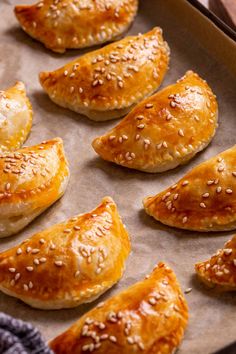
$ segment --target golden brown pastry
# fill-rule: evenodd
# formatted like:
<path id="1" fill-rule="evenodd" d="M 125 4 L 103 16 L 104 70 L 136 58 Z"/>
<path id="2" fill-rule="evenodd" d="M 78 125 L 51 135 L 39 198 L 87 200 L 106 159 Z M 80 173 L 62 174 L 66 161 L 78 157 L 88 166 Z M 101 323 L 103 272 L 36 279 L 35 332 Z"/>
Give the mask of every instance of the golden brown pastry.
<path id="1" fill-rule="evenodd" d="M 236 234 L 233 238 L 224 245 L 223 249 L 218 250 L 210 259 L 204 262 L 200 262 L 195 265 L 195 269 L 197 273 L 200 278 L 207 286 L 211 287 L 215 287 L 222 291 L 236 291 Z"/>
<path id="2" fill-rule="evenodd" d="M 56 309 L 74 307 L 85 302 L 91 302 L 116 283 L 123 274 L 125 261 L 130 251 L 130 242 L 128 234 L 120 218 L 115 204 L 112 199 L 107 197 L 102 202 L 96 209 L 89 213 L 79 215 L 36 234 L 19 245 L 0 254 L 0 289 L 5 293 L 18 298 L 33 307 L 44 309 Z"/>
<path id="3" fill-rule="evenodd" d="M 155 354 L 171 354 L 179 345 L 183 337 L 185 328 L 188 320 L 188 310 L 187 305 L 173 271 L 162 262 L 158 265 L 147 279 L 139 282 L 117 295 L 102 303 L 79 319 L 73 326 L 53 340 L 49 345 L 55 354 L 77 354 L 95 352 L 99 354 L 130 354 L 134 353 Z"/>
<path id="4" fill-rule="evenodd" d="M 80 48 L 87 47 L 107 42 L 113 40 L 128 29 L 136 14 L 138 6 L 138 0 L 46 0 L 42 0 L 33 5 L 20 5 L 15 7 L 15 14 L 23 29 L 27 33 L 32 37 L 40 41 L 48 48 L 56 52 L 62 53 L 68 48 Z"/>
<path id="5" fill-rule="evenodd" d="M 174 168 L 180 164 L 186 163 L 190 159 L 209 144 L 215 133 L 217 122 L 218 111 L 216 99 L 206 82 L 195 73 L 188 71 L 185 76 L 172 85 L 167 87 L 138 104 L 117 126 L 104 135 L 95 139 L 92 144 L 95 151 L 104 159 L 118 164 L 127 167 L 147 172 L 162 172 Z"/>
<path id="6" fill-rule="evenodd" d="M 8 152 L 0 154 L 0 238 L 12 235 L 16 233 L 22 229 L 64 194 L 67 184 L 69 176 L 69 171 L 67 162 L 64 154 L 63 143 L 60 137 L 32 147 L 25 147 L 13 152 Z"/>
<path id="7" fill-rule="evenodd" d="M 163 79 L 168 67 L 169 57 L 169 51 L 167 43 L 163 40 L 161 28 L 154 28 L 153 30 L 143 35 L 133 36 L 128 37 L 97 50 L 84 55 L 53 72 L 41 72 L 39 76 L 41 85 L 52 100 L 59 105 L 88 116 L 91 120 L 102 121 L 117 118 L 127 113 L 134 105 L 145 97 L 153 93 L 159 86 Z"/>
<path id="8" fill-rule="evenodd" d="M 183 229 L 199 231 L 221 231 L 232 230 L 236 228 L 236 145 L 231 148 L 210 159 L 194 168 L 175 184 L 155 196 L 144 199 L 144 206 L 147 213 L 159 221 L 167 225 Z"/>
<path id="9" fill-rule="evenodd" d="M 26 139 L 31 129 L 32 123 L 32 119 L 33 113 L 31 104 L 29 100 L 26 95 L 25 85 L 21 82 L 17 82 L 14 86 L 9 88 L 5 91 L 0 91 L 0 152 L 13 150 L 20 148 Z"/>

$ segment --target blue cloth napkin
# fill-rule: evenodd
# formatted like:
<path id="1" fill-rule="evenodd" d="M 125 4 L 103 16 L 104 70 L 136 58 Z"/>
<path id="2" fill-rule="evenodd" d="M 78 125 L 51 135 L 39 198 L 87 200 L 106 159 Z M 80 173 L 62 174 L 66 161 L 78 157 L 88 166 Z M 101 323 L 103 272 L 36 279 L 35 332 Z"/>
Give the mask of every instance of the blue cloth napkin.
<path id="1" fill-rule="evenodd" d="M 0 312 L 0 353 L 3 354 L 54 354 L 47 346 L 43 340 L 41 335 L 39 331 L 29 323 L 23 321 L 12 317 Z"/>

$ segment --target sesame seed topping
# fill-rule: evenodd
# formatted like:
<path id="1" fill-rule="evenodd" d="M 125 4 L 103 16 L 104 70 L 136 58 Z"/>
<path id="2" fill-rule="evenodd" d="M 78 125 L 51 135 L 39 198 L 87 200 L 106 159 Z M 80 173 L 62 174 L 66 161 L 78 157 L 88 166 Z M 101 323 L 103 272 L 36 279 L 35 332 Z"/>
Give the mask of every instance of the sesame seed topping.
<path id="1" fill-rule="evenodd" d="M 201 208 L 206 208 L 206 204 L 202 202 L 199 204 Z"/>
<path id="2" fill-rule="evenodd" d="M 115 137 L 116 136 L 112 135 L 110 136 L 109 137 L 110 142 L 111 141 L 115 139 Z"/>
<path id="3" fill-rule="evenodd" d="M 16 252 L 17 255 L 21 255 L 22 253 L 22 249 L 20 248 L 18 248 Z"/>
<path id="4" fill-rule="evenodd" d="M 207 198 L 211 195 L 209 193 L 205 193 L 201 196 L 204 198 Z"/>
<path id="5" fill-rule="evenodd" d="M 186 288 L 184 292 L 186 294 L 190 293 L 192 290 L 191 286 L 190 288 Z"/>
<path id="6" fill-rule="evenodd" d="M 63 262 L 61 261 L 55 261 L 54 264 L 59 267 L 61 267 L 63 264 Z"/>
<path id="7" fill-rule="evenodd" d="M 223 166 L 219 166 L 218 169 L 219 173 L 220 172 L 224 171 L 224 167 Z"/>
<path id="8" fill-rule="evenodd" d="M 179 136 L 184 137 L 184 133 L 182 129 L 179 129 L 178 132 Z"/>
<path id="9" fill-rule="evenodd" d="M 42 257 L 39 259 L 40 263 L 45 263 L 46 262 L 46 258 L 44 257 Z"/>
<path id="10" fill-rule="evenodd" d="M 187 215 L 186 217 L 185 215 L 182 220 L 183 223 L 186 223 L 188 219 Z"/>
<path id="11" fill-rule="evenodd" d="M 233 190 L 229 188 L 227 188 L 225 192 L 228 194 L 232 194 L 233 192 Z"/>
<path id="12" fill-rule="evenodd" d="M 8 272 L 15 273 L 16 272 L 16 268 L 10 267 L 12 268 L 7 269 L 10 271 Z"/>
<path id="13" fill-rule="evenodd" d="M 145 108 L 150 109 L 148 108 L 153 108 L 153 104 L 151 103 L 147 103 L 145 106 Z"/>
<path id="14" fill-rule="evenodd" d="M 142 129 L 146 126 L 144 124 L 140 124 L 136 127 L 139 129 Z"/>
<path id="15" fill-rule="evenodd" d="M 116 337 L 114 336 L 109 336 L 109 340 L 114 343 L 118 342 L 117 341 Z"/>
<path id="16" fill-rule="evenodd" d="M 236 176 L 236 172 L 232 172 L 232 174 L 235 178 Z"/>
<path id="17" fill-rule="evenodd" d="M 232 254 L 232 249 L 224 249 L 223 252 L 226 256 L 230 256 L 228 255 Z"/>
<path id="18" fill-rule="evenodd" d="M 23 288 L 26 292 L 27 290 L 28 292 L 29 288 L 27 284 L 23 284 Z"/>
<path id="19" fill-rule="evenodd" d="M 183 186 L 187 186 L 189 184 L 189 180 L 188 182 L 187 180 L 183 182 L 182 185 Z"/>
<path id="20" fill-rule="evenodd" d="M 35 269 L 31 266 L 27 266 L 26 269 L 27 271 L 31 272 Z"/>

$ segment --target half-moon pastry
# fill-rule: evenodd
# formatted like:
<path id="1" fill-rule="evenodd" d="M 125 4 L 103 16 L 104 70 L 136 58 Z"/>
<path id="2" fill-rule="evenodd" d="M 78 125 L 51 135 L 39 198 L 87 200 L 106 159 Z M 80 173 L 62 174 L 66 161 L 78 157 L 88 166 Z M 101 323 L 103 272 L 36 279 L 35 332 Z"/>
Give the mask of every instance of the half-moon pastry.
<path id="1" fill-rule="evenodd" d="M 224 291 L 236 291 L 236 235 L 224 245 L 223 249 L 218 250 L 208 261 L 200 262 L 195 265 L 195 269 L 199 277 L 207 286 L 211 287 L 215 287 L 219 290 Z"/>
<path id="2" fill-rule="evenodd" d="M 33 113 L 31 104 L 29 100 L 26 95 L 25 85 L 21 82 L 16 82 L 16 84 L 4 91 L 0 91 L 0 152 L 14 150 L 20 148 L 25 141 L 31 129 Z"/>
<path id="3" fill-rule="evenodd" d="M 18 298 L 35 308 L 46 309 L 57 309 L 74 307 L 82 303 L 91 302 L 116 283 L 123 274 L 125 261 L 130 251 L 130 242 L 128 234 L 120 218 L 115 204 L 112 199 L 107 197 L 102 202 L 96 209 L 91 212 L 79 215 L 36 234 L 19 245 L 0 254 L 0 290 L 7 294 Z"/>
<path id="4" fill-rule="evenodd" d="M 0 238 L 12 235 L 18 232 L 57 200 L 64 194 L 67 184 L 69 176 L 69 168 L 64 154 L 63 143 L 59 137 L 50 141 L 44 142 L 35 146 L 22 148 L 14 152 L 7 152 L 0 154 Z"/>
<path id="5" fill-rule="evenodd" d="M 63 107 L 68 108 L 76 112 L 86 115 L 92 120 L 101 121 L 117 118 L 124 115 L 136 104 L 145 97 L 150 95 L 158 88 L 162 81 L 167 70 L 169 61 L 169 49 L 167 43 L 163 40 L 161 28 L 154 28 L 153 30 L 143 35 L 126 37 L 120 41 L 113 43 L 95 51 L 88 53 L 76 59 L 62 67 L 52 72 L 41 72 L 39 75 L 40 83 L 53 102 Z"/>
<path id="6" fill-rule="evenodd" d="M 138 104 L 121 122 L 106 134 L 95 139 L 92 144 L 95 151 L 104 159 L 118 164 L 127 167 L 147 172 L 162 172 L 173 168 L 190 160 L 195 154 L 203 149 L 209 144 L 215 133 L 217 123 L 218 109 L 216 99 L 207 83 L 203 80 L 195 73 L 188 71 L 185 76 L 174 84 L 167 87 Z"/>
<path id="7" fill-rule="evenodd" d="M 48 48 L 56 52 L 62 53 L 68 48 L 82 48 L 100 44 L 113 40 L 127 30 L 134 19 L 138 6 L 138 0 L 59 0 L 42 0 L 33 5 L 19 5 L 15 7 L 15 14 L 23 29 L 27 33 L 32 37 L 40 41 Z"/>
<path id="8" fill-rule="evenodd" d="M 50 346 L 55 354 L 77 354 L 95 352 L 99 354 L 128 354 L 137 353 L 152 354 L 156 353 L 165 354 L 170 354 L 179 346 L 184 334 L 188 319 L 188 310 L 187 305 L 173 271 L 163 263 L 160 263 L 147 279 L 143 280 L 111 298 L 83 316 L 71 327 L 68 330 L 50 342 Z"/>
<path id="9" fill-rule="evenodd" d="M 232 230 L 236 228 L 236 145 L 231 148 L 204 162 L 194 168 L 189 172 L 178 182 L 155 196 L 144 199 L 144 207 L 147 213 L 152 216 L 157 220 L 167 225 L 183 229 L 205 232 L 210 231 L 221 231 Z"/>

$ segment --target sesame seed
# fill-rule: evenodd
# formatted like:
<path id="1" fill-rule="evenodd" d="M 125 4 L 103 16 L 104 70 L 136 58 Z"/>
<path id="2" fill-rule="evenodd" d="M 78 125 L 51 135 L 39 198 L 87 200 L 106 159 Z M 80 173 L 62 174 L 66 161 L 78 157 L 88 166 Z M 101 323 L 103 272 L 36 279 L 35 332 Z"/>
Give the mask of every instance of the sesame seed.
<path id="1" fill-rule="evenodd" d="M 63 262 L 61 261 L 55 261 L 54 264 L 59 267 L 61 267 L 63 264 Z"/>
<path id="2" fill-rule="evenodd" d="M 35 261 L 33 261 L 35 265 L 39 265 L 40 263 L 38 259 L 37 258 L 33 260 Z"/>
<path id="3" fill-rule="evenodd" d="M 16 252 L 17 255 L 21 255 L 22 253 L 22 249 L 20 248 L 18 248 Z"/>
<path id="4" fill-rule="evenodd" d="M 140 124 L 136 127 L 139 129 L 142 129 L 146 126 L 144 124 Z"/>
<path id="5" fill-rule="evenodd" d="M 72 85 L 70 88 L 70 93 L 72 93 L 76 90 L 75 89 Z"/>
<path id="6" fill-rule="evenodd" d="M 44 244 L 46 241 L 42 238 L 38 241 L 42 244 Z"/>
<path id="7" fill-rule="evenodd" d="M 80 271 L 78 270 L 77 270 L 74 275 L 76 279 L 80 274 Z"/>
<path id="8" fill-rule="evenodd" d="M 202 202 L 199 204 L 201 208 L 206 208 L 206 204 Z"/>
<path id="9" fill-rule="evenodd" d="M 218 169 L 219 173 L 220 172 L 224 171 L 224 167 L 223 166 L 219 166 Z"/>
<path id="10" fill-rule="evenodd" d="M 10 271 L 8 272 L 15 273 L 16 272 L 16 268 L 10 267 L 12 268 L 7 269 Z"/>
<path id="11" fill-rule="evenodd" d="M 80 226 L 75 225 L 73 228 L 76 230 L 80 230 Z"/>
<path id="12" fill-rule="evenodd" d="M 184 133 L 182 129 L 180 129 L 179 128 L 178 133 L 181 137 L 184 137 Z"/>
<path id="13" fill-rule="evenodd" d="M 171 100 L 170 105 L 173 109 L 174 108 L 177 106 L 176 102 L 172 101 Z"/>
<path id="14" fill-rule="evenodd" d="M 207 185 L 211 185 L 214 184 L 214 180 L 208 180 L 207 183 Z"/>
<path id="15" fill-rule="evenodd" d="M 23 288 L 26 292 L 27 290 L 28 292 L 29 288 L 27 284 L 23 284 Z"/>
<path id="16" fill-rule="evenodd" d="M 234 266 L 236 266 L 236 259 L 234 259 L 233 262 Z"/>
<path id="17" fill-rule="evenodd" d="M 204 198 L 208 198 L 210 194 L 209 193 L 205 193 L 201 196 Z"/>
<path id="18" fill-rule="evenodd" d="M 223 252 L 227 257 L 229 255 L 232 254 L 232 249 L 224 249 Z"/>
<path id="19" fill-rule="evenodd" d="M 114 336 L 110 336 L 109 339 L 111 342 L 116 343 L 117 341 L 116 337 Z"/>
<path id="20" fill-rule="evenodd" d="M 15 281 L 19 280 L 19 279 L 21 276 L 20 272 L 19 274 L 18 272 L 15 276 Z"/>
<path id="21" fill-rule="evenodd" d="M 156 300 L 153 298 L 151 298 L 148 300 L 151 305 L 155 305 L 156 304 Z"/>
<path id="22" fill-rule="evenodd" d="M 32 249 L 32 253 L 31 251 L 32 254 L 36 254 L 40 252 L 40 250 L 38 249 Z"/>
<path id="23" fill-rule="evenodd" d="M 185 215 L 182 220 L 183 223 L 186 223 L 188 219 L 187 215 L 186 217 Z"/>
<path id="24" fill-rule="evenodd" d="M 45 263 L 46 262 L 46 258 L 44 257 L 43 257 L 39 259 L 40 263 Z"/>
<path id="25" fill-rule="evenodd" d="M 233 192 L 233 190 L 229 188 L 227 188 L 225 192 L 228 194 L 232 194 Z"/>
<path id="26" fill-rule="evenodd" d="M 27 271 L 31 272 L 35 269 L 31 266 L 27 266 L 26 269 Z"/>
<path id="27" fill-rule="evenodd" d="M 191 292 L 192 290 L 191 286 L 190 288 L 185 289 L 184 293 L 187 294 Z"/>
<path id="28" fill-rule="evenodd" d="M 189 180 L 188 182 L 187 180 L 183 182 L 182 185 L 183 186 L 185 186 L 189 184 Z"/>
<path id="29" fill-rule="evenodd" d="M 115 139 L 115 137 L 116 136 L 112 135 L 110 136 L 109 137 L 109 141 L 111 141 Z"/>
<path id="30" fill-rule="evenodd" d="M 141 135 L 137 134 L 136 133 L 135 140 L 139 140 L 140 136 Z"/>
<path id="31" fill-rule="evenodd" d="M 148 102 L 145 106 L 145 108 L 150 109 L 148 108 L 153 108 L 153 104 L 149 103 Z"/>
<path id="32" fill-rule="evenodd" d="M 29 289 L 32 289 L 33 287 L 33 283 L 30 281 L 28 285 Z"/>
<path id="33" fill-rule="evenodd" d="M 236 172 L 232 172 L 232 174 L 235 178 L 236 176 Z"/>

